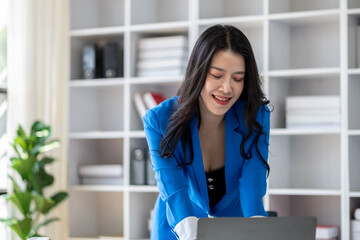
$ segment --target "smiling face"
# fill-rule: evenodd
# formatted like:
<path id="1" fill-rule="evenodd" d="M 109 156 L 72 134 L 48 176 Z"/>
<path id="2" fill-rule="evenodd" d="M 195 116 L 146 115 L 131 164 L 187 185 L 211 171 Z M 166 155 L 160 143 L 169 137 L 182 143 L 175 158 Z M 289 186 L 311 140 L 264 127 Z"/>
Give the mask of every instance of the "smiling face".
<path id="1" fill-rule="evenodd" d="M 245 60 L 243 56 L 230 50 L 220 50 L 214 54 L 208 72 L 203 88 L 200 95 L 200 108 L 203 113 L 220 116 L 224 116 L 225 114 L 238 99 L 242 92 L 244 87 L 245 65 Z"/>

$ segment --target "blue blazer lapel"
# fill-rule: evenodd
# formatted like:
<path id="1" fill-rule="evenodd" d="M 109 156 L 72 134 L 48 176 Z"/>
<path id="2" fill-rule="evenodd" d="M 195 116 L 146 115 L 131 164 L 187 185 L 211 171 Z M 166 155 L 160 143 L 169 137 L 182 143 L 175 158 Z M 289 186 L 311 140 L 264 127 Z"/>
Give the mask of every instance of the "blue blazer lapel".
<path id="1" fill-rule="evenodd" d="M 207 187 L 205 172 L 204 168 L 202 155 L 200 142 L 198 132 L 198 127 L 197 118 L 195 115 L 191 121 L 191 130 L 192 138 L 194 153 L 194 159 L 192 165 L 193 170 L 196 180 L 199 191 L 200 189 L 201 201 L 202 201 L 201 206 L 206 206 L 206 209 L 203 209 L 207 212 L 209 212 L 209 203 Z"/>

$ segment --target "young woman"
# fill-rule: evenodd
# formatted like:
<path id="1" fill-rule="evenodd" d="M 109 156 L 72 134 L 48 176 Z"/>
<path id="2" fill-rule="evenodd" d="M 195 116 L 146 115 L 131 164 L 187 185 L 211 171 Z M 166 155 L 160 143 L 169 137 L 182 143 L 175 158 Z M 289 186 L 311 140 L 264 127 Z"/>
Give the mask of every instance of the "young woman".
<path id="1" fill-rule="evenodd" d="M 160 193 L 155 205 L 152 223 L 151 239 L 196 239 L 197 222 L 198 218 L 227 216 L 236 217 L 268 216 L 263 207 L 262 197 L 266 194 L 266 180 L 269 167 L 267 162 L 269 141 L 270 113 L 266 105 L 270 102 L 265 98 L 260 86 L 261 84 L 255 59 L 250 43 L 244 34 L 235 27 L 227 25 L 215 25 L 204 31 L 195 44 L 187 67 L 185 77 L 177 96 L 166 101 L 147 112 L 143 119 L 145 132 L 150 152 L 152 163 Z"/>

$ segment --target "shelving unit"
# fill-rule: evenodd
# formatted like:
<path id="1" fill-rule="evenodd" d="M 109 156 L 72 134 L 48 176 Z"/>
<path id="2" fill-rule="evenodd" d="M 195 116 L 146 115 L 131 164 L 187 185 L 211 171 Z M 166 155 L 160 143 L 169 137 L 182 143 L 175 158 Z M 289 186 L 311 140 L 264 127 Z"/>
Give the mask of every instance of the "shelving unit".
<path id="1" fill-rule="evenodd" d="M 68 109 L 69 119 L 68 126 L 68 181 L 70 194 L 68 227 L 70 240 L 98 240 L 100 235 L 123 235 L 125 239 L 149 239 L 148 219 L 158 194 L 156 186 L 131 186 L 131 162 L 133 148 L 146 148 L 145 133 L 133 101 L 134 92 L 153 91 L 163 92 L 167 98 L 174 96 L 184 76 L 136 77 L 137 43 L 140 38 L 179 35 L 188 37 L 189 54 L 197 38 L 207 27 L 217 23 L 232 24 L 241 29 L 249 39 L 253 47 L 263 82 L 264 90 L 274 107 L 271 117 L 270 161 L 271 171 L 268 183 L 269 188 L 264 201 L 267 210 L 278 211 L 280 216 L 293 215 L 312 215 L 317 217 L 319 224 L 335 224 L 341 227 L 341 240 L 350 239 L 350 222 L 354 209 L 360 206 L 360 163 L 359 159 L 360 133 L 360 59 L 357 55 L 360 44 L 358 33 L 360 26 L 360 2 L 356 0 L 257 0 L 251 1 L 221 0 L 70 0 L 70 21 L 69 36 L 71 43 Z M 338 129 L 287 129 L 285 125 L 285 97 L 301 95 L 340 95 L 342 126 Z M 123 72 L 119 78 L 82 80 L 81 50 L 84 43 L 93 42 L 100 45 L 107 41 L 114 41 L 120 46 L 119 59 Z M 122 164 L 124 168 L 124 185 L 82 185 L 77 174 L 77 166 L 83 163 L 103 163 Z"/>

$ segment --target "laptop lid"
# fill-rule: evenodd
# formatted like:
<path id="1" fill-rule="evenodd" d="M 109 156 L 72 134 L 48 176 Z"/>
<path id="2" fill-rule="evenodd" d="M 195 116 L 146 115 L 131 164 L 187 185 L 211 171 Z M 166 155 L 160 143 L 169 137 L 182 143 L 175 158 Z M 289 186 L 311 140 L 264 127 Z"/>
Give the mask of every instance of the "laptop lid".
<path id="1" fill-rule="evenodd" d="M 315 217 L 279 217 L 257 218 L 247 218 L 225 217 L 220 217 L 216 218 L 200 218 L 198 222 L 197 240 L 217 240 L 221 239 L 228 240 L 285 240 L 315 240 L 315 234 L 317 221 Z"/>

